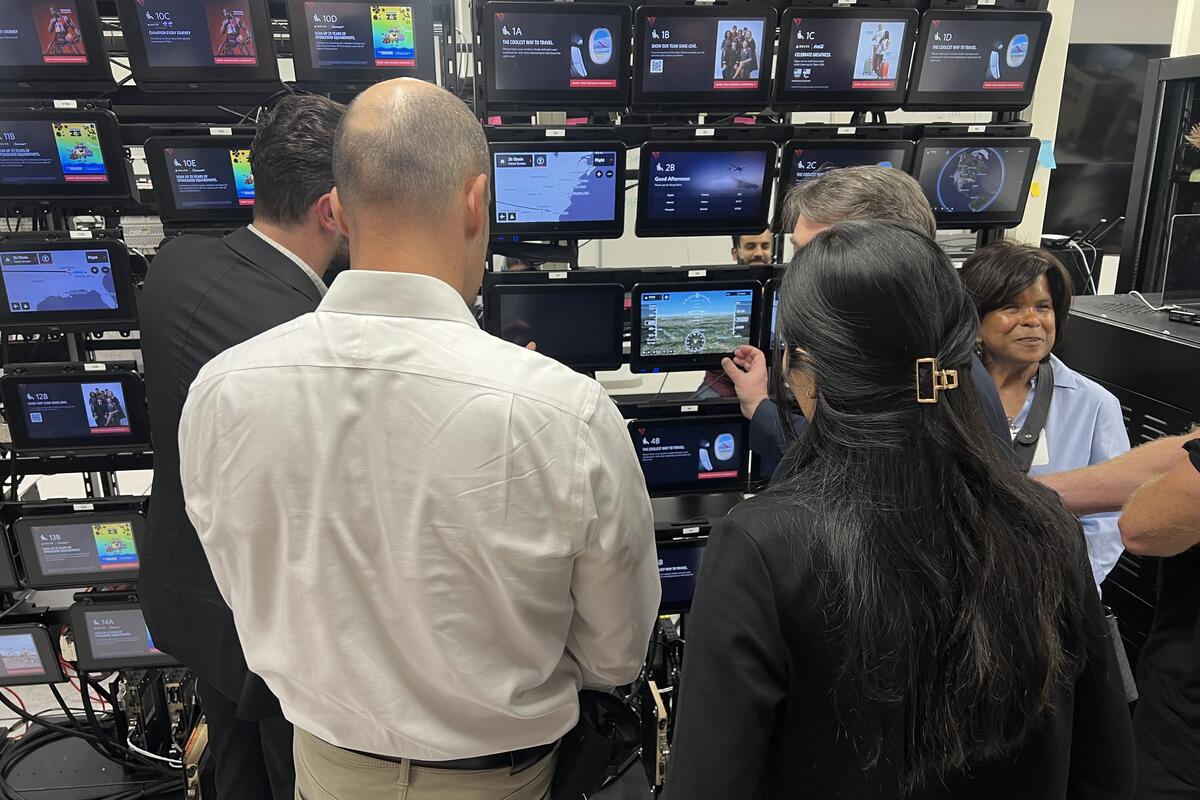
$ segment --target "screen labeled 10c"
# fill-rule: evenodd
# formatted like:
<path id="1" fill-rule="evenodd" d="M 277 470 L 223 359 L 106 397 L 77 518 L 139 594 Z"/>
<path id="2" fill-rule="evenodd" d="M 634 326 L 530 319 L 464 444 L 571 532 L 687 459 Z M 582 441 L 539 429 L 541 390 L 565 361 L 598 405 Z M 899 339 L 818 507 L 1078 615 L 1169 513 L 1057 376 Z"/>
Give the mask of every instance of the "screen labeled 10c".
<path id="1" fill-rule="evenodd" d="M 167 68 L 257 66 L 258 59 L 249 0 L 137 0 L 136 11 L 144 38 L 147 62 L 152 67 Z"/>

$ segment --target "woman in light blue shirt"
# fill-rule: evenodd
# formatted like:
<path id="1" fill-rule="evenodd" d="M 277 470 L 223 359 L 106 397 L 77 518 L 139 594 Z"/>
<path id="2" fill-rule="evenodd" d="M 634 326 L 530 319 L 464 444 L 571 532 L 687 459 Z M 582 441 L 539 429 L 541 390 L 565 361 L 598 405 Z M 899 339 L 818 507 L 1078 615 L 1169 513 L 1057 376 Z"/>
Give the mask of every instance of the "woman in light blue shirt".
<path id="1" fill-rule="evenodd" d="M 1102 463 L 1131 449 L 1119 402 L 1109 391 L 1066 366 L 1051 352 L 1066 323 L 1071 304 L 1071 278 L 1059 261 L 1046 250 L 1005 241 L 978 250 L 963 266 L 962 278 L 975 300 L 981 321 L 980 334 L 981 356 L 997 387 L 1014 439 L 1025 427 L 1040 391 L 1038 382 L 1052 376 L 1053 388 L 1045 423 L 1032 450 L 1032 461 L 1028 471 L 1032 477 Z M 1115 565 L 1124 549 L 1117 524 L 1119 514 L 1096 514 L 1081 518 L 1095 580 L 1098 586 Z"/>

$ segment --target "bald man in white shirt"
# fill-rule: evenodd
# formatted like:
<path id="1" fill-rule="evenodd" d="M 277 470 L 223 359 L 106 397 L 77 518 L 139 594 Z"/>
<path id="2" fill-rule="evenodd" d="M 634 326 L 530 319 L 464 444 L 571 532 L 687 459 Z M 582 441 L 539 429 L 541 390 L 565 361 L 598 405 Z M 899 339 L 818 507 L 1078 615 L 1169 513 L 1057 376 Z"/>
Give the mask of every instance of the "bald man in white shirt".
<path id="1" fill-rule="evenodd" d="M 352 270 L 340 276 L 315 312 L 240 345 L 209 362 L 192 387 L 180 427 L 181 470 L 188 512 L 235 619 L 248 663 L 270 686 L 296 730 L 297 787 L 304 799 L 541 800 L 549 796 L 557 742 L 577 721 L 580 688 L 631 683 L 639 674 L 660 599 L 650 502 L 625 423 L 599 384 L 551 360 L 481 332 L 467 307 L 480 287 L 488 238 L 488 152 L 480 124 L 458 99 L 424 82 L 403 80 L 378 84 L 362 94 L 345 117 L 335 149 L 334 215 L 350 240 Z"/>

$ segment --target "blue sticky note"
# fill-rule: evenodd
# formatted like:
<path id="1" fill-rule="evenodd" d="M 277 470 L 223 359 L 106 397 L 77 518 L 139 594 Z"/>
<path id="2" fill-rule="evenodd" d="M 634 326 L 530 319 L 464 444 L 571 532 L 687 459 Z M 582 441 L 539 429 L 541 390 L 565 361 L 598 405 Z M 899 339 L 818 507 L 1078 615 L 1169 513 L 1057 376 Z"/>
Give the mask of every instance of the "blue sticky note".
<path id="1" fill-rule="evenodd" d="M 1040 164 L 1050 170 L 1056 169 L 1056 161 L 1054 153 L 1054 143 L 1050 140 L 1041 140 L 1038 158 Z"/>

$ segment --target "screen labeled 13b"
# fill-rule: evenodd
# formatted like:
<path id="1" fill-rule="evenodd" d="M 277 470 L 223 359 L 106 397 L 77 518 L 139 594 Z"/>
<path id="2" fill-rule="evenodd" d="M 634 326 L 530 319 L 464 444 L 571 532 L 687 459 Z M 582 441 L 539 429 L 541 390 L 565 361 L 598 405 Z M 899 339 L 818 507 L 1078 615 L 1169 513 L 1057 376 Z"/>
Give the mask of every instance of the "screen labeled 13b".
<path id="1" fill-rule="evenodd" d="M 84 183 L 107 183 L 109 179 L 101 148 L 97 124 L 87 122 L 6 121 L 0 120 L 0 182 L 17 185 L 39 186 Z"/>
<path id="2" fill-rule="evenodd" d="M 147 62 L 150 66 L 175 68 L 225 66 L 256 66 L 258 62 L 249 0 L 137 0 L 137 12 L 145 41 Z"/>
<path id="3" fill-rule="evenodd" d="M 1033 152 L 1032 147 L 999 147 L 971 146 L 967 147 L 929 147 L 925 149 L 918 179 L 936 214 L 972 214 L 988 212 L 1014 212 L 1021 207 L 1022 196 L 1027 190 L 1023 180 Z"/>
<path id="4" fill-rule="evenodd" d="M 622 16 L 615 14 L 599 15 L 494 11 L 495 87 L 501 90 L 560 90 L 617 89 L 619 73 L 625 65 L 627 56 L 622 34 Z"/>
<path id="5" fill-rule="evenodd" d="M 9 310 L 14 313 L 115 310 L 119 305 L 108 250 L 54 250 L 0 253 L 0 276 Z"/>
<path id="6" fill-rule="evenodd" d="M 179 209 L 231 209 L 253 206 L 255 202 L 255 189 L 249 150 L 224 147 L 204 148 L 168 148 L 164 150 L 172 194 Z"/>
<path id="7" fill-rule="evenodd" d="M 737 347 L 749 344 L 755 291 L 751 289 L 725 290 L 698 290 L 643 293 L 640 300 L 639 348 L 641 356 L 684 356 L 714 354 L 731 354 Z"/>
<path id="8" fill-rule="evenodd" d="M 386 5 L 367 3 L 326 2 L 305 2 L 305 9 L 312 33 L 310 47 L 313 66 L 326 69 L 403 68 L 416 66 L 418 56 L 414 28 L 413 7 L 405 5 Z"/>
<path id="9" fill-rule="evenodd" d="M 613 219 L 618 183 L 623 180 L 623 164 L 618 167 L 616 151 L 567 151 L 542 150 L 524 153 L 501 152 L 493 153 L 496 202 L 496 223 L 556 223 L 602 221 Z"/>
<path id="10" fill-rule="evenodd" d="M 794 19 L 790 36 L 790 47 L 787 51 L 786 91 L 840 91 L 857 90 L 888 91 L 897 90 L 907 23 L 903 20 L 818 17 Z"/>
<path id="11" fill-rule="evenodd" d="M 130 658 L 163 654 L 156 647 L 148 630 L 141 609 L 127 609 L 85 612 L 84 617 L 93 657 L 97 660 Z"/>
<path id="12" fill-rule="evenodd" d="M 853 166 L 874 165 L 893 168 L 899 168 L 904 164 L 906 153 L 904 149 L 883 147 L 875 149 L 825 148 L 813 148 L 795 147 L 790 154 L 792 166 L 789 187 L 821 176 L 832 170 Z"/>
<path id="13" fill-rule="evenodd" d="M 20 384 L 19 389 L 23 403 L 27 430 L 31 439 L 75 439 L 130 434 L 131 430 L 123 389 L 120 382 L 81 383 L 66 382 Z"/>
<path id="14" fill-rule="evenodd" d="M 649 186 L 640 190 L 649 192 L 648 220 L 736 220 L 756 217 L 760 212 L 766 176 L 767 153 L 760 151 L 650 151 Z"/>
<path id="15" fill-rule="evenodd" d="M 647 16 L 645 22 L 642 83 L 644 92 L 702 92 L 716 90 L 758 90 L 770 69 L 768 64 L 764 70 L 763 57 L 766 22 L 763 18 Z"/>
<path id="16" fill-rule="evenodd" d="M 86 65 L 90 62 L 81 31 L 77 3 L 73 0 L 0 0 L 0 66 Z"/>
<path id="17" fill-rule="evenodd" d="M 742 477 L 741 466 L 743 458 L 743 423 L 739 420 L 715 422 L 699 419 L 683 421 L 638 421 L 632 424 L 633 441 L 649 489 L 683 486 L 706 481 L 736 480 Z"/>
<path id="18" fill-rule="evenodd" d="M 60 576 L 111 571 L 133 571 L 140 566 L 131 521 L 105 521 L 30 526 L 39 564 L 46 576 Z"/>
<path id="19" fill-rule="evenodd" d="M 922 65 L 917 90 L 922 93 L 932 92 L 1023 91 L 1027 88 L 1037 49 L 1041 46 L 1042 24 L 1039 17 L 1030 21 L 984 20 L 977 19 L 955 20 L 934 18 L 930 23 L 930 32 L 921 55 Z"/>

